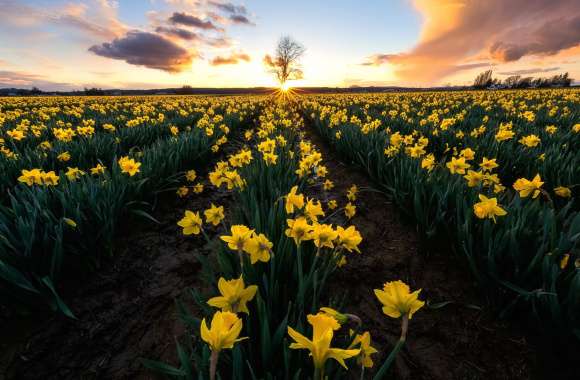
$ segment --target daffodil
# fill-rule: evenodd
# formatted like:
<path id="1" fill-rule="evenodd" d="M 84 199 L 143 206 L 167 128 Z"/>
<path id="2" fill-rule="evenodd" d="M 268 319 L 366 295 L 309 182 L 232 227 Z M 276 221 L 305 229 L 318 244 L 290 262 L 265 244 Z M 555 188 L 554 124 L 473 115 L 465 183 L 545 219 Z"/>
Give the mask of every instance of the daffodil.
<path id="1" fill-rule="evenodd" d="M 285 232 L 286 236 L 293 238 L 296 244 L 296 245 L 300 245 L 302 241 L 311 240 L 313 236 L 312 237 L 313 226 L 309 224 L 305 217 L 300 217 L 295 219 L 287 219 L 287 223 L 288 227 Z"/>
<path id="2" fill-rule="evenodd" d="M 313 241 L 316 247 L 321 248 L 327 247 L 332 249 L 334 246 L 334 240 L 336 240 L 339 234 L 333 229 L 331 225 L 321 224 L 313 225 L 313 229 L 312 233 Z"/>
<path id="3" fill-rule="evenodd" d="M 90 169 L 91 173 L 91 175 L 100 175 L 105 173 L 106 167 L 99 163 L 96 166 Z"/>
<path id="4" fill-rule="evenodd" d="M 310 199 L 309 199 L 304 209 L 304 213 L 307 218 L 311 221 L 313 222 L 317 222 L 319 216 L 324 216 L 325 214 L 322 208 L 320 201 L 315 202 L 314 200 Z"/>
<path id="5" fill-rule="evenodd" d="M 244 225 L 232 225 L 230 231 L 231 229 L 231 235 L 224 235 L 220 237 L 221 240 L 227 243 L 229 249 L 242 252 L 246 249 L 247 245 L 252 237 L 253 231 Z"/>
<path id="6" fill-rule="evenodd" d="M 210 327 L 208 328 L 205 318 L 201 322 L 200 330 L 202 340 L 207 343 L 212 353 L 210 359 L 210 379 L 215 380 L 218 357 L 221 350 L 233 348 L 234 344 L 244 339 L 239 337 L 243 326 L 242 321 L 236 314 L 226 311 L 217 311 L 212 318 Z"/>
<path id="7" fill-rule="evenodd" d="M 496 222 L 495 216 L 504 216 L 508 213 L 504 209 L 499 206 L 498 207 L 497 198 L 488 198 L 481 194 L 479 196 L 480 202 L 473 205 L 475 215 L 480 219 L 489 218 L 493 219 L 494 222 Z"/>
<path id="8" fill-rule="evenodd" d="M 470 168 L 470 164 L 466 163 L 466 161 L 465 157 L 455 158 L 457 157 L 452 157 L 451 161 L 446 163 L 446 165 L 449 170 L 452 174 L 465 174 L 466 169 Z"/>
<path id="9" fill-rule="evenodd" d="M 426 304 L 418 299 L 421 289 L 411 292 L 409 286 L 398 279 L 397 281 L 387 282 L 384 285 L 383 289 L 375 289 L 374 292 L 376 296 L 383 306 L 383 313 L 388 316 L 394 318 L 399 318 L 403 316 L 408 316 L 408 319 L 412 319 L 413 314 Z"/>
<path id="10" fill-rule="evenodd" d="M 353 225 L 345 229 L 340 226 L 337 227 L 338 239 L 338 243 L 340 247 L 345 249 L 349 252 L 355 251 L 360 253 L 358 246 L 362 241 L 362 237 Z"/>
<path id="11" fill-rule="evenodd" d="M 290 346 L 291 349 L 305 349 L 310 351 L 315 369 L 315 380 L 319 380 L 324 379 L 324 368 L 325 364 L 328 359 L 333 359 L 337 361 L 346 369 L 345 360 L 360 354 L 360 349 L 347 349 L 331 348 L 334 332 L 340 328 L 340 324 L 334 318 L 323 313 L 319 313 L 315 315 L 308 315 L 307 319 L 313 330 L 312 339 L 309 339 L 292 328 L 288 326 L 288 333 L 294 341 Z"/>
<path id="12" fill-rule="evenodd" d="M 120 168 L 122 173 L 125 173 L 132 177 L 133 176 L 139 172 L 140 172 L 140 168 L 141 164 L 133 159 L 126 156 L 119 159 L 118 162 Z"/>
<path id="13" fill-rule="evenodd" d="M 217 226 L 224 218 L 224 207 L 222 206 L 215 206 L 212 202 L 210 208 L 205 210 L 204 213 L 206 220 L 207 223 L 211 223 L 212 225 Z"/>
<path id="14" fill-rule="evenodd" d="M 177 195 L 182 198 L 186 196 L 189 192 L 189 188 L 185 186 L 182 186 L 178 188 L 176 192 Z"/>
<path id="15" fill-rule="evenodd" d="M 348 202 L 345 206 L 345 214 L 348 219 L 350 219 L 355 216 L 356 212 L 356 206 L 354 205 L 350 202 Z"/>
<path id="16" fill-rule="evenodd" d="M 540 194 L 543 183 L 539 174 L 537 174 L 532 181 L 526 180 L 528 179 L 522 178 L 518 179 L 513 185 L 514 189 L 519 192 L 520 197 L 524 198 L 532 195 L 532 198 L 536 198 Z"/>
<path id="17" fill-rule="evenodd" d="M 66 173 L 65 174 L 69 181 L 73 182 L 80 178 L 82 176 L 86 174 L 85 172 L 77 168 L 68 167 L 67 169 L 68 169 Z"/>
<path id="18" fill-rule="evenodd" d="M 189 235 L 193 234 L 196 235 L 200 233 L 202 225 L 202 220 L 198 212 L 194 213 L 192 211 L 186 210 L 185 215 L 177 224 L 183 228 L 183 235 Z"/>
<path id="19" fill-rule="evenodd" d="M 569 187 L 560 186 L 553 189 L 556 195 L 563 198 L 570 198 L 572 193 Z"/>
<path id="20" fill-rule="evenodd" d="M 24 169 L 21 171 L 21 175 L 18 179 L 18 181 L 27 184 L 25 185 L 31 186 L 35 184 L 40 185 L 42 184 L 42 177 L 43 179 L 42 171 L 39 169 L 34 169 L 28 170 Z"/>
<path id="21" fill-rule="evenodd" d="M 250 314 L 246 304 L 253 299 L 258 289 L 257 285 L 251 285 L 246 288 L 242 277 L 237 279 L 227 280 L 221 277 L 218 282 L 218 286 L 221 296 L 214 297 L 207 301 L 208 305 L 222 309 L 220 310 L 236 313 L 243 313 Z"/>
<path id="22" fill-rule="evenodd" d="M 252 265 L 259 261 L 266 262 L 270 261 L 270 254 L 272 250 L 273 245 L 264 234 L 255 234 L 255 232 L 245 245 L 244 251 L 250 255 L 250 260 Z"/>
<path id="23" fill-rule="evenodd" d="M 357 347 L 360 349 L 360 353 L 356 357 L 358 364 L 365 368 L 372 368 L 374 364 L 371 355 L 372 355 L 378 352 L 378 350 L 371 346 L 371 337 L 370 332 L 367 331 L 362 334 L 357 334 L 353 340 L 349 347 L 351 349 Z"/>
<path id="24" fill-rule="evenodd" d="M 302 209 L 304 206 L 304 196 L 301 194 L 297 194 L 298 188 L 297 186 L 293 186 L 291 190 L 286 196 L 286 201 L 285 208 L 287 213 L 290 214 L 294 212 L 295 208 L 298 209 Z"/>
<path id="25" fill-rule="evenodd" d="M 197 177 L 196 171 L 194 170 L 190 170 L 186 172 L 185 176 L 187 181 L 190 182 L 194 182 Z"/>

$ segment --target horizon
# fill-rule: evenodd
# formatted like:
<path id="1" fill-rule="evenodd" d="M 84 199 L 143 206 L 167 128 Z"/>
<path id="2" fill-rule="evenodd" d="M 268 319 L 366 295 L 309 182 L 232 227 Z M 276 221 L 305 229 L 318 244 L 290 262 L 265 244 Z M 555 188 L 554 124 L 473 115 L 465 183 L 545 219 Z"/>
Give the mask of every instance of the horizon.
<path id="1" fill-rule="evenodd" d="M 273 53 L 278 37 L 289 34 L 306 47 L 302 63 L 304 78 L 291 83 L 292 87 L 328 87 L 332 88 L 379 87 L 428 88 L 470 85 L 479 72 L 490 69 L 501 79 L 514 75 L 545 77 L 567 72 L 577 81 L 580 77 L 580 3 L 569 0 L 503 1 L 415 0 L 395 0 L 362 5 L 346 0 L 334 2 L 332 7 L 300 0 L 286 8 L 269 1 L 180 0 L 121 1 L 102 0 L 59 1 L 37 0 L 1 0 L 0 88 L 39 88 L 45 92 L 98 88 L 118 90 L 145 90 L 183 87 L 224 89 L 233 88 L 277 87 L 263 62 L 266 56 Z"/>

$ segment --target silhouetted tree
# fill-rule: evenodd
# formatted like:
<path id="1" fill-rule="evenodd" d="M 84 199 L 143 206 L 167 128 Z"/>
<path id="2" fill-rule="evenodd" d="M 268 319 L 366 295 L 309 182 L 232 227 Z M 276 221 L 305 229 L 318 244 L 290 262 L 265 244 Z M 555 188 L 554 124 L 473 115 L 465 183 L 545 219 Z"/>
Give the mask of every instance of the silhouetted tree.
<path id="1" fill-rule="evenodd" d="M 488 70 L 486 71 L 481 73 L 475 78 L 474 82 L 473 87 L 479 89 L 487 88 L 489 86 L 493 83 L 492 76 L 492 70 Z"/>
<path id="2" fill-rule="evenodd" d="M 301 79 L 303 76 L 303 72 L 300 65 L 300 60 L 305 53 L 305 49 L 303 45 L 293 39 L 289 36 L 283 36 L 278 42 L 274 56 L 266 55 L 263 62 L 268 66 L 270 73 L 274 75 L 280 85 L 284 85 L 289 80 Z"/>
<path id="3" fill-rule="evenodd" d="M 85 88 L 84 90 L 84 94 L 88 96 L 101 96 L 105 94 L 105 92 L 100 88 Z"/>

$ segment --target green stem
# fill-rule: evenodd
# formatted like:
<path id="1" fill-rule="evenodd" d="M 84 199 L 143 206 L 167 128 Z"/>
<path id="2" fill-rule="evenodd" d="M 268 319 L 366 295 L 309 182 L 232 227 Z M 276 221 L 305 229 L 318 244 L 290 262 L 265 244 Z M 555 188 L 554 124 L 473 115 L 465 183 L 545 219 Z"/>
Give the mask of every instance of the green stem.
<path id="1" fill-rule="evenodd" d="M 217 365 L 219 355 L 219 351 L 213 351 L 211 352 L 210 361 L 210 380 L 215 380 L 216 375 Z"/>
<path id="2" fill-rule="evenodd" d="M 303 282 L 303 276 L 302 255 L 300 241 L 297 246 L 297 260 L 298 282 L 298 298 L 299 304 L 302 304 Z"/>
<path id="3" fill-rule="evenodd" d="M 399 340 L 383 364 L 379 370 L 374 377 L 373 380 L 382 380 L 395 359 L 397 355 L 404 345 L 406 341 L 406 337 L 408 329 L 408 315 L 404 315 L 402 321 L 401 331 L 401 335 Z"/>
<path id="4" fill-rule="evenodd" d="M 324 367 L 321 368 L 315 367 L 314 370 L 313 380 L 323 380 L 324 378 Z"/>

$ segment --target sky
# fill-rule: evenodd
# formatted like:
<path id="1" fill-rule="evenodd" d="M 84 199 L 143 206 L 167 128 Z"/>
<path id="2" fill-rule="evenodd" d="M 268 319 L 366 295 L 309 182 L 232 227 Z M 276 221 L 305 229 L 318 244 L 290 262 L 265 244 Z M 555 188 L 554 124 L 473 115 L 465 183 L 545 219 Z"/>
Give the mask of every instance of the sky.
<path id="1" fill-rule="evenodd" d="M 283 2 L 272 0 L 0 0 L 0 87 L 39 88 L 43 90 L 68 90 L 86 87 L 137 89 L 190 86 L 197 87 L 248 87 L 277 85 L 264 63 L 264 56 L 273 53 L 280 36 L 290 35 L 307 49 L 302 60 L 303 79 L 293 82 L 293 86 L 428 86 L 469 84 L 479 72 L 489 69 L 499 78 L 515 75 L 542 77 L 567 72 L 580 81 L 580 1 L 575 0 L 296 0 Z"/>

